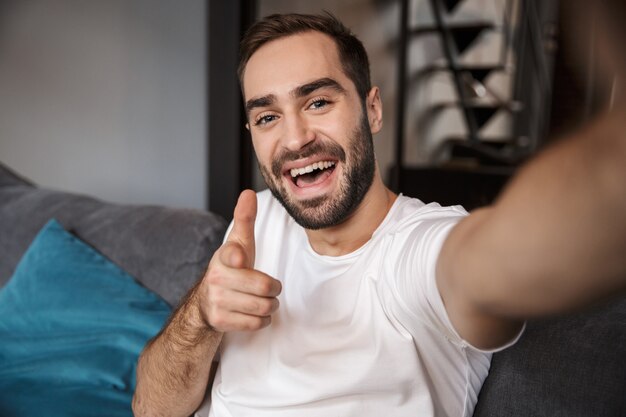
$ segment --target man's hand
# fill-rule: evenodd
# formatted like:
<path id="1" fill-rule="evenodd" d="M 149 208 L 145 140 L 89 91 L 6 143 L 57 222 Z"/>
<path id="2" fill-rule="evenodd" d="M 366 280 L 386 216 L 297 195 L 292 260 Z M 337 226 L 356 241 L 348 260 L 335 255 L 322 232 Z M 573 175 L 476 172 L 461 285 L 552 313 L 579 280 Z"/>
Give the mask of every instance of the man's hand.
<path id="1" fill-rule="evenodd" d="M 257 330 L 268 326 L 271 321 L 271 314 L 277 310 L 279 305 L 277 297 L 280 293 L 282 287 L 279 281 L 262 272 L 254 270 L 255 252 L 254 226 L 257 207 L 256 194 L 250 190 L 246 190 L 241 193 L 234 211 L 233 228 L 226 241 L 214 255 L 199 289 L 200 308 L 206 322 L 217 331 Z"/>
<path id="2" fill-rule="evenodd" d="M 258 330 L 270 324 L 271 315 L 278 307 L 277 297 L 281 290 L 281 283 L 269 276 L 253 269 L 255 256 L 254 224 L 256 216 L 256 193 L 246 189 L 241 195 L 235 209 L 233 228 L 225 243 L 215 253 L 203 278 L 190 292 L 164 329 L 146 348 L 139 359 L 137 371 L 137 385 L 133 401 L 133 411 L 135 416 L 188 416 L 198 409 L 205 395 L 209 381 L 211 362 L 219 346 L 223 332 L 238 330 Z"/>

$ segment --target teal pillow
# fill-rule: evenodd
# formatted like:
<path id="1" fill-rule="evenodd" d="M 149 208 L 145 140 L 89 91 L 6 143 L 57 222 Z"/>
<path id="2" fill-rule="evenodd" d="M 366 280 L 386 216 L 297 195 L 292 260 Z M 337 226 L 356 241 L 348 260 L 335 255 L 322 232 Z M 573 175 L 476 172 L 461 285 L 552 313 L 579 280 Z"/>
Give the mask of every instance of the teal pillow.
<path id="1" fill-rule="evenodd" d="M 133 278 L 76 237 L 65 231 L 59 223 L 52 219 L 38 234 L 16 268 L 14 275 L 0 293 L 0 416 L 44 415 L 50 417 L 77 416 L 132 416 L 131 401 L 135 385 L 135 373 L 138 356 L 148 340 L 160 330 L 170 313 L 169 305 L 155 294 L 138 284 Z"/>

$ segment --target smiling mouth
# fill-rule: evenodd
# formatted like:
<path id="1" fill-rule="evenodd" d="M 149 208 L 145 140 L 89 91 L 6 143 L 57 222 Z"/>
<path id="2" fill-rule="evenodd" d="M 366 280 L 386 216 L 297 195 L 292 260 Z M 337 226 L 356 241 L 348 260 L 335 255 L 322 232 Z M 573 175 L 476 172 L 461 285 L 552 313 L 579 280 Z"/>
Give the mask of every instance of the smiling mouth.
<path id="1" fill-rule="evenodd" d="M 286 173 L 297 187 L 304 188 L 319 184 L 329 177 L 335 169 L 336 163 L 335 161 L 319 161 L 301 168 L 293 168 Z"/>

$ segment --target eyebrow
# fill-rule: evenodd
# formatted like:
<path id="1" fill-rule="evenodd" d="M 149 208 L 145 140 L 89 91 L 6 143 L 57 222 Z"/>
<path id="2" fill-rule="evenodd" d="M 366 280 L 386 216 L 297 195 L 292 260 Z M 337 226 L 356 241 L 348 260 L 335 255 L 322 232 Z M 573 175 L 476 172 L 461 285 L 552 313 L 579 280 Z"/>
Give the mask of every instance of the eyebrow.
<path id="1" fill-rule="evenodd" d="M 246 102 L 245 107 L 246 115 L 249 116 L 250 112 L 255 108 L 262 107 L 266 107 L 272 105 L 276 100 L 276 96 L 272 94 L 268 95 L 251 99 Z"/>
<path id="2" fill-rule="evenodd" d="M 322 78 L 306 84 L 305 84 L 294 89 L 291 93 L 292 96 L 297 97 L 303 97 L 308 95 L 312 93 L 317 90 L 324 88 L 330 88 L 334 90 L 339 93 L 345 93 L 345 89 L 336 81 L 330 78 Z"/>
<path id="3" fill-rule="evenodd" d="M 304 97 L 322 88 L 330 88 L 341 94 L 345 93 L 346 91 L 336 80 L 325 77 L 297 87 L 290 92 L 291 96 L 298 98 Z M 266 107 L 272 105 L 276 100 L 276 96 L 272 93 L 267 95 L 251 99 L 246 102 L 245 107 L 246 115 L 249 115 L 252 110 L 259 107 Z"/>

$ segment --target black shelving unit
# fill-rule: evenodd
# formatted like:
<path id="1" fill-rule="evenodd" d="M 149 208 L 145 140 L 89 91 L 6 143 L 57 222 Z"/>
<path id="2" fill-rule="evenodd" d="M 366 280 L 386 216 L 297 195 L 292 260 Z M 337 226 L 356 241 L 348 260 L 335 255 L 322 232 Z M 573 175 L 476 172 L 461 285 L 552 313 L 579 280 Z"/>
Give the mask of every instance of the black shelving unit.
<path id="1" fill-rule="evenodd" d="M 500 22 L 478 19 L 461 22 L 454 18 L 460 4 L 472 0 L 426 0 L 431 10 L 434 23 L 410 28 L 411 4 L 410 0 L 401 0 L 397 85 L 397 105 L 395 162 L 390 174 L 391 184 L 395 191 L 430 201 L 462 204 L 469 209 L 491 202 L 514 171 L 541 143 L 540 135 L 545 133 L 546 109 L 528 108 L 525 102 L 515 99 L 504 101 L 495 94 L 490 94 L 491 100 L 484 100 L 484 92 L 489 90 L 484 81 L 494 72 L 512 70 L 506 59 L 510 52 L 533 56 L 531 84 L 537 85 L 542 101 L 549 104 L 550 87 L 549 70 L 543 48 L 543 36 L 540 32 L 541 23 L 533 0 L 517 0 L 518 14 L 517 27 L 524 28 L 514 33 L 511 15 L 514 0 L 505 0 L 504 15 Z M 404 161 L 406 152 L 406 141 L 416 139 L 406 137 L 405 123 L 408 119 L 426 122 L 445 116 L 448 109 L 456 109 L 462 113 L 466 136 L 442 138 L 440 148 L 433 153 L 433 161 L 427 166 L 407 166 Z M 407 96 L 411 83 L 424 83 L 428 75 L 439 72 L 449 72 L 457 99 L 432 105 L 421 114 L 407 114 Z M 481 130 L 501 110 L 511 114 L 515 120 L 520 113 L 537 125 L 532 131 L 534 137 L 529 141 L 527 132 L 512 131 L 509 137 L 487 139 L 481 135 Z M 408 74 L 408 49 L 411 42 L 425 35 L 438 36 L 445 61 L 428 63 L 413 74 Z M 480 37 L 498 31 L 504 39 L 499 62 L 467 64 L 461 59 Z M 522 81 L 528 83 L 526 76 Z"/>

